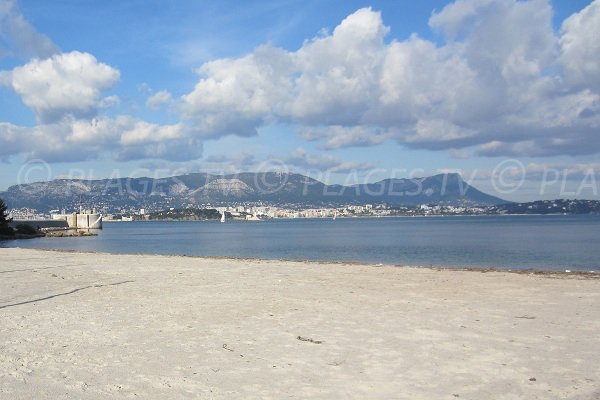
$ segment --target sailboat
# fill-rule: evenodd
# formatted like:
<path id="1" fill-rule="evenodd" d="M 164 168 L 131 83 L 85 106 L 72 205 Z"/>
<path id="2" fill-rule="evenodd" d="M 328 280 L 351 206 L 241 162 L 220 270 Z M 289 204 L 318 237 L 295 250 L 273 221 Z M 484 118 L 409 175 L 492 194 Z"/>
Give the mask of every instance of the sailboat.
<path id="1" fill-rule="evenodd" d="M 225 222 L 225 211 L 223 211 L 222 214 L 220 222 L 222 223 Z"/>
<path id="2" fill-rule="evenodd" d="M 336 220 L 337 216 L 337 211 L 335 211 L 334 215 L 332 219 L 332 220 Z"/>

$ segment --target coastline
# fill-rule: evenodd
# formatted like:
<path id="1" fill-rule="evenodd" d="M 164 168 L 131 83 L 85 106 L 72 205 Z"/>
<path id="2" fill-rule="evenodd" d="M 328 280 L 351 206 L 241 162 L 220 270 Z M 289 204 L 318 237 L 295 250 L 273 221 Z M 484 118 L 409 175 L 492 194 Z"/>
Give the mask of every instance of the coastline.
<path id="1" fill-rule="evenodd" d="M 383 218 L 387 219 L 394 218 L 425 218 L 448 217 L 526 217 L 530 216 L 557 217 L 590 216 L 595 217 L 600 216 L 599 213 L 528 213 L 500 214 L 484 213 L 482 214 L 426 214 L 404 215 L 366 215 L 344 216 L 337 216 L 335 220 L 370 219 L 376 219 Z M 268 221 L 319 220 L 331 220 L 332 216 L 326 216 L 322 217 L 283 217 L 269 218 L 262 220 L 253 220 L 231 219 L 226 222 L 261 222 Z M 142 219 L 138 220 L 127 221 L 117 220 L 103 220 L 103 222 L 116 222 L 120 223 L 141 222 L 220 222 L 220 219 L 157 219 L 147 220 Z"/>
<path id="2" fill-rule="evenodd" d="M 593 398 L 599 394 L 599 368 L 594 350 L 600 340 L 600 287 L 598 282 L 573 273 L 534 274 L 503 271 L 479 271 L 381 266 L 343 263 L 149 255 L 123 255 L 0 248 L 0 398 L 78 398 L 95 399 L 119 396 L 147 398 L 280 398 L 291 395 L 300 398 L 414 398 L 515 398 L 546 399 L 563 398 Z"/>
<path id="3" fill-rule="evenodd" d="M 457 271 L 476 272 L 483 273 L 492 272 L 560 277 L 582 277 L 588 279 L 600 279 L 600 271 L 596 270 L 569 270 L 522 268 L 508 268 L 488 266 L 460 266 L 391 264 L 389 263 L 368 263 L 360 261 L 344 260 L 339 261 L 325 260 L 301 259 L 271 258 L 224 256 L 200 255 L 176 254 L 144 253 L 139 252 L 117 253 L 113 253 L 104 251 L 43 248 L 32 249 L 17 247 L 6 247 L 9 248 L 47 252 L 108 255 L 177 257 L 198 259 L 207 261 L 214 260 L 221 260 L 257 262 L 273 262 L 296 263 L 323 265 L 340 265 L 370 267 L 383 267 L 421 269 L 427 269 L 439 271 Z"/>
<path id="4" fill-rule="evenodd" d="M 0 235 L 0 242 L 4 241 L 21 240 L 33 239 L 38 238 L 45 237 L 46 235 L 42 233 L 32 234 L 28 234 L 16 233 L 13 235 Z"/>
<path id="5" fill-rule="evenodd" d="M 600 272 L 600 248 L 594 244 L 593 238 L 600 235 L 600 225 L 597 219 L 556 216 L 472 217 L 405 217 L 341 219 L 337 221 L 319 219 L 275 220 L 259 224 L 207 222 L 203 221 L 137 222 L 122 224 L 110 224 L 93 240 L 69 239 L 61 242 L 45 239 L 0 243 L 4 247 L 67 249 L 121 253 L 163 254 L 297 260 L 353 262 L 371 264 L 388 264 L 457 269 L 469 268 L 491 270 L 558 271 Z"/>

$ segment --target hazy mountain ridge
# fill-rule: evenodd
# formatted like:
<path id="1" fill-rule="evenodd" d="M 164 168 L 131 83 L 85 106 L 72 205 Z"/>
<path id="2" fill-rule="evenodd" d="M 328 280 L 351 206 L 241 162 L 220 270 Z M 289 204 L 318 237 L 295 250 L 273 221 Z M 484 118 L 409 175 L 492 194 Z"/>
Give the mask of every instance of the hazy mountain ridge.
<path id="1" fill-rule="evenodd" d="M 490 212 L 510 214 L 600 214 L 600 201 L 594 200 L 557 199 L 555 200 L 541 200 L 532 202 L 503 204 L 489 208 Z"/>
<path id="2" fill-rule="evenodd" d="M 0 194 L 11 207 L 26 207 L 45 212 L 54 209 L 72 209 L 82 203 L 87 207 L 96 207 L 107 212 L 144 208 L 155 210 L 171 207 L 191 207 L 209 203 L 218 204 L 250 202 L 277 205 L 293 204 L 311 206 L 376 203 L 385 203 L 393 205 L 441 204 L 450 205 L 494 205 L 508 202 L 484 193 L 466 183 L 458 174 L 442 174 L 429 177 L 410 179 L 386 179 L 379 182 L 347 186 L 341 185 L 329 185 L 304 175 L 270 172 L 265 173 L 243 173 L 228 175 L 215 175 L 199 173 L 163 178 L 126 178 L 93 180 L 63 179 L 12 186 Z"/>

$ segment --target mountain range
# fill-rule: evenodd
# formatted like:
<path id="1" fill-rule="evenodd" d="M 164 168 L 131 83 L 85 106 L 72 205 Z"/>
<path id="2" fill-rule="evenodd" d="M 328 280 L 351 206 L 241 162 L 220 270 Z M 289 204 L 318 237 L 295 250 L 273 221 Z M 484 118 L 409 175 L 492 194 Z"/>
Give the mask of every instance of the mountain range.
<path id="1" fill-rule="evenodd" d="M 70 179 L 56 179 L 52 181 L 15 185 L 0 194 L 11 208 L 31 208 L 43 212 L 62 209 L 71 210 L 79 208 L 80 202 L 87 208 L 95 207 L 104 212 L 115 212 L 140 209 L 158 210 L 173 207 L 181 208 L 208 205 L 230 205 L 244 203 L 258 203 L 283 206 L 330 206 L 367 203 L 412 206 L 423 204 L 466 205 L 495 205 L 509 202 L 480 191 L 463 180 L 459 174 L 451 173 L 412 179 L 387 179 L 373 183 L 350 185 L 329 185 L 304 175 L 272 172 L 260 173 L 247 172 L 229 175 L 216 175 L 204 173 L 195 173 L 165 178 L 125 178 L 94 180 Z"/>

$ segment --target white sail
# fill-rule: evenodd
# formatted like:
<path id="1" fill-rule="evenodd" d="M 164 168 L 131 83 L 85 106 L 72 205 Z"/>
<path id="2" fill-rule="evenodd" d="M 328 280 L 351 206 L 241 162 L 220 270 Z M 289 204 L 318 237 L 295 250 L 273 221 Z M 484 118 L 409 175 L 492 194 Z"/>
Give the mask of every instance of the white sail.
<path id="1" fill-rule="evenodd" d="M 223 222 L 221 223 L 225 222 L 225 211 L 223 211 L 222 214 L 220 222 Z"/>

